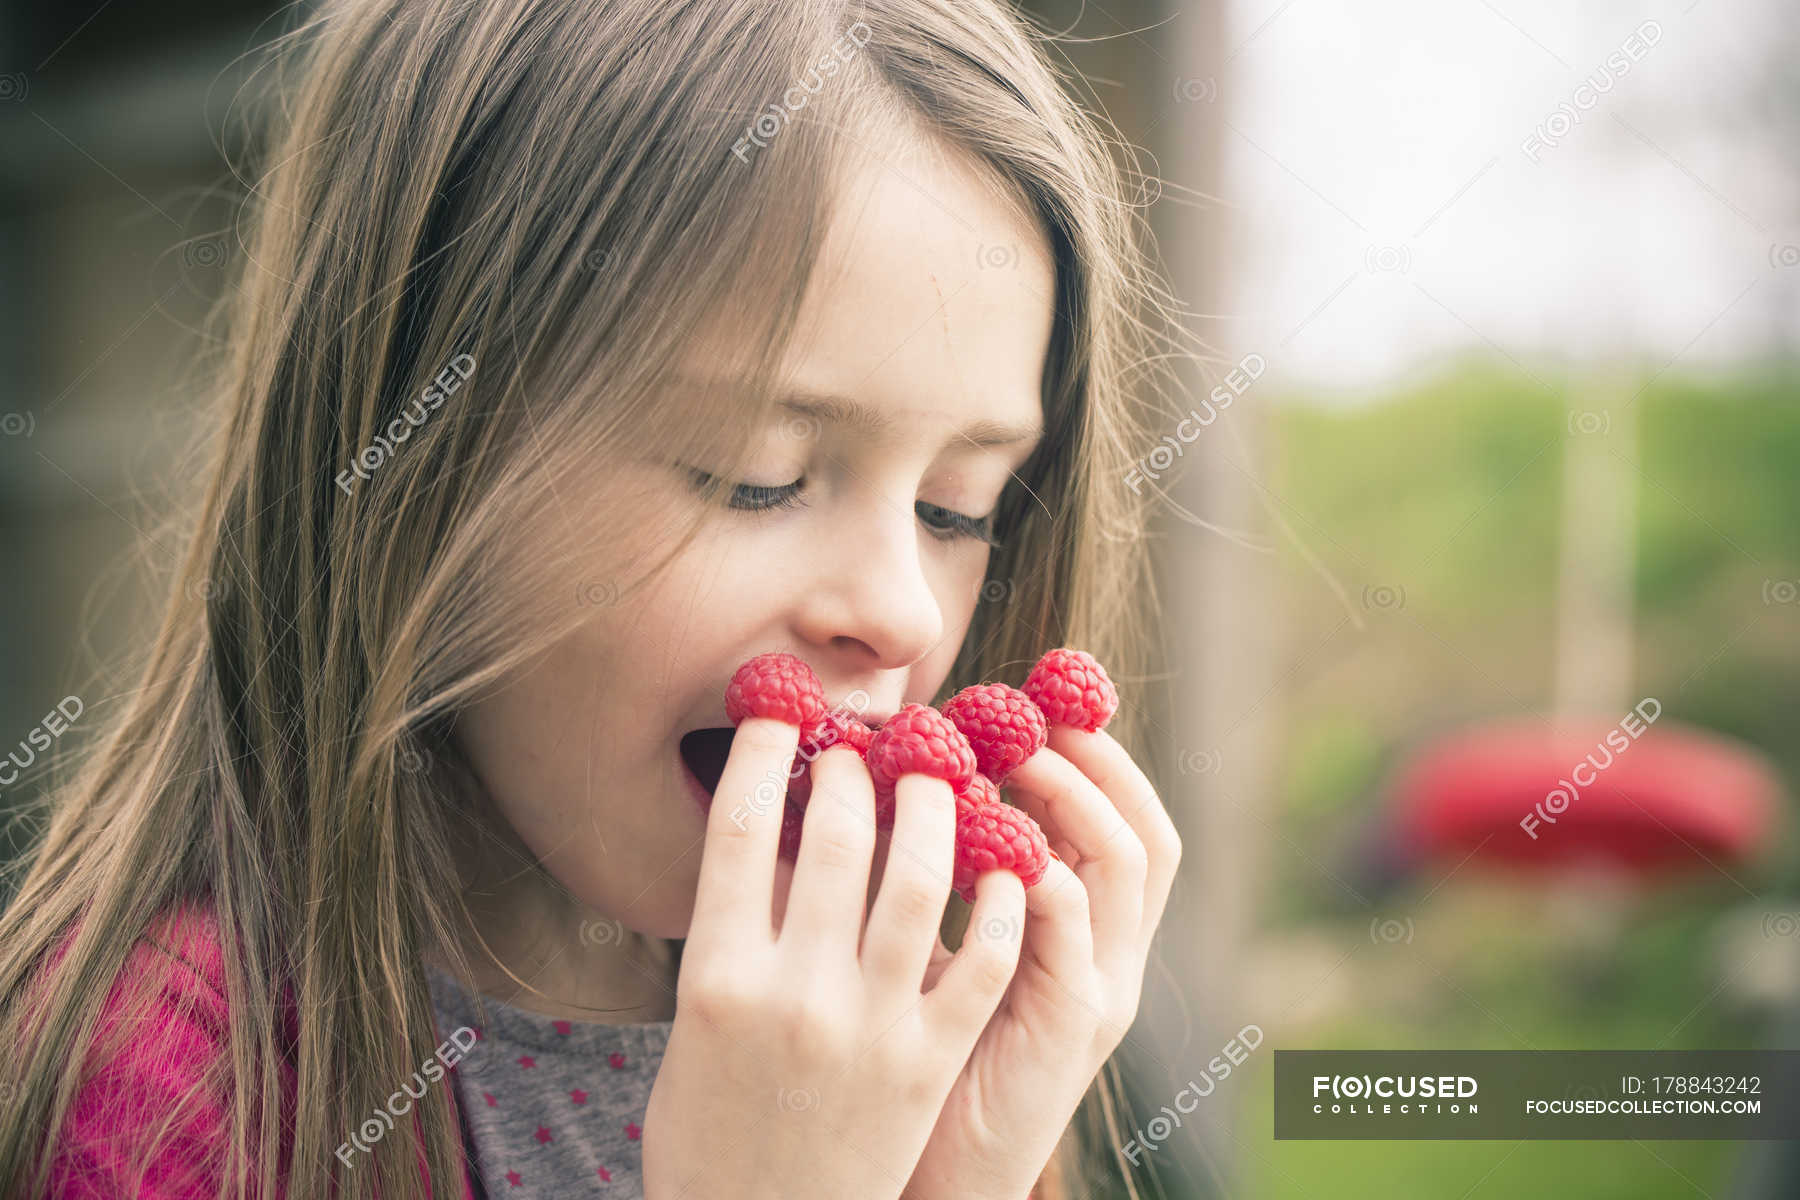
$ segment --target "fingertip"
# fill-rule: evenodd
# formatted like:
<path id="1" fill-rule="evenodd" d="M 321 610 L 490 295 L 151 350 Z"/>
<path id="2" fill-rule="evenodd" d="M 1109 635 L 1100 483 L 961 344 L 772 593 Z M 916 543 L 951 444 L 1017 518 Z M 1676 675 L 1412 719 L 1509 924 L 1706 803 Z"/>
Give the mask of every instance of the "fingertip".
<path id="1" fill-rule="evenodd" d="M 1017 874 L 1013 870 L 997 867 L 982 872 L 976 879 L 976 906 L 986 902 L 992 904 L 1002 903 L 1021 909 L 1025 906 L 1027 889 Z"/>
<path id="2" fill-rule="evenodd" d="M 797 745 L 801 727 L 774 717 L 750 716 L 740 721 L 736 728 L 733 741 L 742 736 L 751 746 L 777 748 L 787 745 Z"/>

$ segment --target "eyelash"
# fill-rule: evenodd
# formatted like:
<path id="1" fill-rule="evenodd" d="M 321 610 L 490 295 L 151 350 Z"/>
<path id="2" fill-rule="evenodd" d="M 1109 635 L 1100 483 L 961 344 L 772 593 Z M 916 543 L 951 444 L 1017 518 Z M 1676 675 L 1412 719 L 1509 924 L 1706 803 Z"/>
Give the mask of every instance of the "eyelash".
<path id="1" fill-rule="evenodd" d="M 735 485 L 728 507 L 740 511 L 764 512 L 773 510 L 806 506 L 799 496 L 805 481 L 803 477 L 793 483 L 775 487 L 746 484 Z M 948 542 L 965 538 L 983 542 L 994 548 L 1001 548 L 1002 542 L 994 536 L 991 517 L 975 518 L 935 505 L 919 502 L 923 507 L 941 515 L 939 519 L 947 522 L 947 529 L 927 523 L 927 528 L 938 540 Z M 702 487 L 714 477 L 708 473 L 689 468 L 689 473 L 696 487 Z"/>

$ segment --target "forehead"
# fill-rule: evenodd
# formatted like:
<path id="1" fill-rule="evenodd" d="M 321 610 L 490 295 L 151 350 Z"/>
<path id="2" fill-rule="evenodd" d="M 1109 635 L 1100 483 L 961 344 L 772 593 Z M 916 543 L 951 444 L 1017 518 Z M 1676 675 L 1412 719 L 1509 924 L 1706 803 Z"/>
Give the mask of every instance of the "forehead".
<path id="1" fill-rule="evenodd" d="M 905 143 L 851 159 L 806 297 L 786 370 L 803 397 L 851 399 L 864 409 L 859 430 L 866 436 L 904 438 L 925 427 L 946 433 L 979 421 L 971 433 L 986 443 L 1034 432 L 1041 422 L 1040 386 L 1053 323 L 1054 269 L 1047 240 L 1037 225 L 968 157 L 934 141 Z M 829 400 L 818 416 L 829 419 L 857 416 Z"/>

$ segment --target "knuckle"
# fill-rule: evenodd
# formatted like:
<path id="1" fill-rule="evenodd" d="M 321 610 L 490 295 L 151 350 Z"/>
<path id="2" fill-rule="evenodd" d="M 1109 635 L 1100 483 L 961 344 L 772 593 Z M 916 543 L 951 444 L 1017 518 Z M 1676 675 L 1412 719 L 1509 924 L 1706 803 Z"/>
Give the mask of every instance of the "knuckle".
<path id="1" fill-rule="evenodd" d="M 948 889 L 933 886 L 930 881 L 916 877 L 906 877 L 893 880 L 894 893 L 892 897 L 893 911 L 902 922 L 909 924 L 936 921 L 941 914 L 946 902 Z"/>
<path id="2" fill-rule="evenodd" d="M 1179 863 L 1182 853 L 1182 842 L 1174 823 L 1166 814 L 1162 814 L 1152 825 L 1150 847 L 1155 855 L 1172 867 Z"/>
<path id="3" fill-rule="evenodd" d="M 1134 878 L 1141 878 L 1148 873 L 1148 854 L 1147 847 L 1134 831 L 1127 830 L 1117 840 L 1116 856 L 1123 870 Z"/>
<path id="4" fill-rule="evenodd" d="M 819 865 L 833 872 L 847 872 L 860 865 L 867 858 L 868 850 L 865 841 L 852 827 L 834 821 L 812 835 L 812 840 L 802 842 L 804 849 L 812 854 Z"/>
<path id="5" fill-rule="evenodd" d="M 1104 1010 L 1107 1014 L 1107 1024 L 1113 1030 L 1125 1030 L 1136 1020 L 1140 1003 L 1140 989 L 1134 986 L 1115 998 Z"/>
<path id="6" fill-rule="evenodd" d="M 783 1007 L 777 1023 L 779 1036 L 787 1054 L 803 1065 L 818 1068 L 827 1067 L 848 1060 L 851 1052 L 852 1033 L 842 1013 L 822 997 L 808 994 Z"/>
<path id="7" fill-rule="evenodd" d="M 1011 982 L 1016 970 L 1016 957 L 999 950 L 990 950 L 981 953 L 973 964 L 975 982 L 984 994 L 994 994 L 1003 991 Z"/>
<path id="8" fill-rule="evenodd" d="M 760 990 L 748 982 L 741 974 L 713 967 L 691 975 L 685 970 L 677 986 L 677 1002 L 698 1017 L 710 1023 L 733 1024 L 755 1015 L 762 1003 Z"/>
<path id="9" fill-rule="evenodd" d="M 1090 911 L 1090 900 L 1087 889 L 1080 877 L 1069 872 L 1064 883 L 1055 889 L 1049 898 L 1049 902 L 1059 919 L 1067 921 L 1087 921 Z"/>

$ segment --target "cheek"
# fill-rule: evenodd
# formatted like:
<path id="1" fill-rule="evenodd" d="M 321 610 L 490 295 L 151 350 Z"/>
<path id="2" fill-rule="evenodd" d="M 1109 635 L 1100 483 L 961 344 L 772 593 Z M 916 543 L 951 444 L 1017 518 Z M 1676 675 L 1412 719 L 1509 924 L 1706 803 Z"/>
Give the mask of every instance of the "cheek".
<path id="1" fill-rule="evenodd" d="M 944 637 L 939 645 L 911 668 L 904 700 L 910 703 L 929 704 L 948 676 L 962 647 L 976 612 L 984 604 L 1006 602 L 1010 589 L 996 596 L 989 593 L 1000 586 L 998 581 L 989 587 L 983 584 L 988 560 L 986 555 L 971 553 L 957 561 L 945 564 L 935 590 L 944 624 Z"/>

